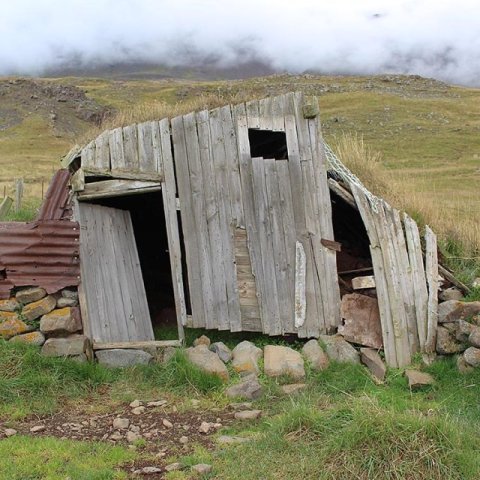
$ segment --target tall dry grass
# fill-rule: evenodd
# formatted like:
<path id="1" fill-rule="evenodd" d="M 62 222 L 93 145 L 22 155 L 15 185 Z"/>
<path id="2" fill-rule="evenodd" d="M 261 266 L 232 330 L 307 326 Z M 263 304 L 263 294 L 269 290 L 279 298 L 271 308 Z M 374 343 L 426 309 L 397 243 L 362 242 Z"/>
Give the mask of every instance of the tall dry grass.
<path id="1" fill-rule="evenodd" d="M 472 208 L 468 215 L 457 213 L 468 211 L 468 205 L 465 205 L 465 199 L 445 194 L 439 197 L 434 195 L 432 190 L 419 190 L 417 181 L 398 170 L 393 171 L 386 168 L 383 163 L 381 154 L 375 151 L 365 144 L 363 138 L 353 135 L 344 134 L 336 139 L 331 146 L 341 161 L 357 176 L 372 193 L 387 200 L 391 205 L 410 214 L 418 223 L 430 225 L 438 235 L 441 242 L 445 245 L 454 243 L 461 248 L 456 248 L 458 256 L 474 260 L 480 259 L 480 213 L 473 210 L 476 201 L 472 198 L 471 204 Z"/>

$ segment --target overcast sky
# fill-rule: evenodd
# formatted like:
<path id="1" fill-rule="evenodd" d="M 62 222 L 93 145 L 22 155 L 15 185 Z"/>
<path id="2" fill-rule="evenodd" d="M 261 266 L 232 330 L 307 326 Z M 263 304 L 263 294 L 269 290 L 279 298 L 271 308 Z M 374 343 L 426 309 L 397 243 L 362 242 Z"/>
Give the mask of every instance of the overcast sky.
<path id="1" fill-rule="evenodd" d="M 187 65 L 194 59 L 215 58 L 221 67 L 252 58 L 264 60 L 276 68 L 293 72 L 315 70 L 327 73 L 381 73 L 388 72 L 413 73 L 434 77 L 456 83 L 480 85 L 480 0 L 472 0 L 232 0 L 1 0 L 0 19 L 0 74 L 41 74 L 45 69 L 57 67 L 73 58 L 80 65 L 92 65 L 99 62 L 145 61 L 172 65 Z"/>

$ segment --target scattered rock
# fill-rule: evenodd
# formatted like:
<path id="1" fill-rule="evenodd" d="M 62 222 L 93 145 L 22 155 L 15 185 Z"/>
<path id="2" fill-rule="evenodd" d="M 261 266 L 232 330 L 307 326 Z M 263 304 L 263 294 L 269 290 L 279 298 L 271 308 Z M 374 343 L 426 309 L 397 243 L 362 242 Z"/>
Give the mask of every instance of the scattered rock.
<path id="1" fill-rule="evenodd" d="M 480 366 L 480 349 L 475 347 L 470 347 L 465 350 L 465 351 L 463 355 L 465 360 L 467 364 L 473 367 L 477 367 Z"/>
<path id="2" fill-rule="evenodd" d="M 139 400 L 137 399 L 133 401 L 129 404 L 130 409 L 131 408 L 136 408 L 140 406 L 142 406 L 143 403 Z"/>
<path id="3" fill-rule="evenodd" d="M 232 409 L 237 410 L 242 410 L 251 409 L 252 405 L 252 403 L 250 402 L 240 402 L 236 403 L 232 403 L 229 405 Z"/>
<path id="4" fill-rule="evenodd" d="M 13 436 L 17 434 L 17 431 L 14 429 L 8 428 L 4 430 L 4 433 L 7 438 Z"/>
<path id="5" fill-rule="evenodd" d="M 230 398 L 240 398 L 249 400 L 258 399 L 262 395 L 263 391 L 263 387 L 259 382 L 255 374 L 251 374 L 243 379 L 238 383 L 227 388 L 225 392 L 226 396 Z"/>
<path id="6" fill-rule="evenodd" d="M 61 357 L 82 355 L 91 348 L 89 340 L 85 335 L 72 335 L 66 338 L 51 338 L 47 339 L 42 348 L 41 353 L 46 356 Z"/>
<path id="7" fill-rule="evenodd" d="M 338 333 L 342 335 L 346 341 L 378 349 L 383 346 L 383 342 L 380 316 L 377 299 L 357 293 L 343 295 L 341 303 L 341 315 L 344 320 L 344 324 L 338 327 Z"/>
<path id="8" fill-rule="evenodd" d="M 438 307 L 438 322 L 443 323 L 456 322 L 461 319 L 465 320 L 471 317 L 480 313 L 480 301 L 472 302 L 462 302 L 454 300 L 451 300 L 440 303 Z"/>
<path id="9" fill-rule="evenodd" d="M 335 361 L 342 363 L 349 363 L 360 364 L 360 356 L 356 349 L 346 341 L 341 336 L 337 335 L 332 336 L 326 335 L 320 335 L 320 340 L 325 346 L 325 350 L 329 359 Z"/>
<path id="10" fill-rule="evenodd" d="M 177 471 L 182 469 L 183 467 L 181 463 L 177 462 L 170 464 L 165 467 L 165 471 L 169 472 L 173 471 Z"/>
<path id="11" fill-rule="evenodd" d="M 312 339 L 305 344 L 302 349 L 303 354 L 309 362 L 313 370 L 324 370 L 328 368 L 329 362 L 328 356 L 326 354 L 322 349 L 318 343 L 317 339 Z"/>
<path id="12" fill-rule="evenodd" d="M 111 440 L 118 441 L 123 439 L 123 435 L 120 432 L 116 431 L 109 437 Z"/>
<path id="13" fill-rule="evenodd" d="M 421 388 L 425 386 L 431 385 L 435 382 L 433 378 L 429 373 L 421 372 L 417 370 L 407 369 L 405 372 L 405 376 L 407 377 L 409 384 L 410 389 L 414 390 Z"/>
<path id="14" fill-rule="evenodd" d="M 78 292 L 74 290 L 67 289 L 63 289 L 61 293 L 62 297 L 65 298 L 69 299 L 78 300 Z"/>
<path id="15" fill-rule="evenodd" d="M 446 289 L 439 294 L 439 299 L 442 301 L 456 300 L 457 301 L 463 299 L 463 295 L 461 291 L 455 287 L 451 287 Z"/>
<path id="16" fill-rule="evenodd" d="M 276 377 L 284 375 L 296 379 L 301 379 L 305 377 L 304 361 L 300 353 L 288 347 L 276 345 L 267 345 L 264 349 L 264 371 L 267 376 Z"/>
<path id="17" fill-rule="evenodd" d="M 186 349 L 186 355 L 191 362 L 202 370 L 208 373 L 219 376 L 223 381 L 228 381 L 229 377 L 228 371 L 224 363 L 220 359 L 217 354 L 209 350 L 205 344 L 201 344 L 197 346 Z"/>
<path id="18" fill-rule="evenodd" d="M 468 338 L 468 342 L 469 342 L 471 346 L 475 347 L 480 348 L 480 327 L 476 326 L 473 326 L 472 332 L 470 334 Z"/>
<path id="19" fill-rule="evenodd" d="M 216 342 L 212 344 L 211 344 L 209 348 L 212 351 L 217 354 L 220 359 L 225 363 L 229 362 L 232 358 L 232 351 L 222 342 Z"/>
<path id="20" fill-rule="evenodd" d="M 251 441 L 247 438 L 237 436 L 233 436 L 224 435 L 217 437 L 217 443 L 226 445 L 235 444 L 239 444 L 249 442 L 247 441 Z"/>
<path id="21" fill-rule="evenodd" d="M 18 317 L 16 313 L 10 312 L 0 312 L 0 338 L 7 340 L 15 336 L 29 331 L 32 328 L 24 322 Z"/>
<path id="22" fill-rule="evenodd" d="M 67 307 L 54 310 L 49 313 L 42 316 L 40 323 L 40 330 L 47 335 L 59 335 L 77 332 L 82 329 L 82 324 L 78 313 L 78 309 Z"/>
<path id="23" fill-rule="evenodd" d="M 208 464 L 197 464 L 193 466 L 190 469 L 200 475 L 205 475 L 211 472 L 212 470 L 212 466 Z"/>
<path id="24" fill-rule="evenodd" d="M 461 343 L 457 341 L 455 333 L 455 329 L 451 332 L 446 328 L 440 325 L 437 327 L 436 348 L 436 352 L 443 355 L 456 353 L 464 351 L 466 349 L 466 345 Z"/>
<path id="25" fill-rule="evenodd" d="M 165 427 L 170 429 L 173 428 L 173 424 L 168 420 L 167 419 L 163 419 L 162 422 Z"/>
<path id="26" fill-rule="evenodd" d="M 47 293 L 44 288 L 35 287 L 26 288 L 21 290 L 16 293 L 16 300 L 22 304 L 26 305 L 40 300 L 46 297 Z"/>
<path id="27" fill-rule="evenodd" d="M 11 338 L 9 341 L 12 342 L 17 342 L 24 343 L 32 345 L 41 346 L 45 343 L 45 337 L 42 333 L 38 331 L 34 331 L 29 333 L 21 334 Z"/>
<path id="28" fill-rule="evenodd" d="M 248 341 L 242 341 L 233 349 L 232 354 L 233 359 L 232 362 L 232 367 L 241 375 L 252 373 L 259 373 L 258 361 L 263 355 L 263 351 L 252 343 Z"/>
<path id="29" fill-rule="evenodd" d="M 123 368 L 138 365 L 145 365 L 151 363 L 153 356 L 143 350 L 129 349 L 112 349 L 110 350 L 98 350 L 95 352 L 98 363 L 110 368 Z"/>
<path id="30" fill-rule="evenodd" d="M 463 343 L 468 342 L 468 339 L 474 328 L 479 328 L 474 325 L 470 323 L 463 320 L 459 320 L 456 325 L 457 325 L 456 332 L 456 340 Z"/>
<path id="31" fill-rule="evenodd" d="M 56 307 L 56 298 L 51 295 L 29 304 L 25 306 L 22 310 L 22 314 L 27 321 L 33 321 L 50 312 Z"/>
<path id="32" fill-rule="evenodd" d="M 462 374 L 471 373 L 474 369 L 473 367 L 466 362 L 464 357 L 463 355 L 459 355 L 456 360 L 457 366 L 458 371 Z"/>
<path id="33" fill-rule="evenodd" d="M 11 299 L 0 300 L 0 311 L 9 312 L 14 312 L 20 308 L 20 303 L 14 298 L 9 298 Z"/>
<path id="34" fill-rule="evenodd" d="M 307 385 L 304 383 L 297 383 L 295 384 L 291 384 L 283 385 L 282 384 L 281 389 L 285 395 L 291 395 L 298 392 L 299 391 L 304 389 Z"/>
<path id="35" fill-rule="evenodd" d="M 162 469 L 158 467 L 148 466 L 146 467 L 142 467 L 144 468 L 135 471 L 135 473 L 140 474 L 145 474 L 145 475 L 158 473 L 162 472 Z"/>
<path id="36" fill-rule="evenodd" d="M 144 413 L 146 409 L 146 407 L 142 406 L 140 406 L 132 409 L 132 413 L 135 415 L 140 415 Z"/>
<path id="37" fill-rule="evenodd" d="M 128 418 L 124 418 L 118 417 L 113 420 L 113 428 L 117 430 L 127 430 L 130 424 L 130 420 Z"/>
<path id="38" fill-rule="evenodd" d="M 244 411 L 235 412 L 234 417 L 239 420 L 254 420 L 259 418 L 261 414 L 261 410 L 242 410 Z"/>
<path id="39" fill-rule="evenodd" d="M 57 308 L 61 309 L 67 307 L 75 307 L 78 305 L 78 301 L 77 300 L 68 298 L 60 297 L 61 298 L 57 299 Z"/>
<path id="40" fill-rule="evenodd" d="M 180 443 L 185 445 L 186 444 L 187 444 L 189 440 L 187 436 L 183 436 L 181 437 L 180 437 L 179 441 Z"/>
<path id="41" fill-rule="evenodd" d="M 160 407 L 165 405 L 168 403 L 167 400 L 161 400 L 157 401 L 152 401 L 147 403 L 147 407 Z"/>
<path id="42" fill-rule="evenodd" d="M 373 349 L 367 348 L 361 348 L 360 351 L 361 358 L 361 362 L 368 368 L 374 377 L 381 381 L 384 381 L 386 373 L 386 367 L 382 359 L 377 351 Z"/>
<path id="43" fill-rule="evenodd" d="M 195 347 L 199 345 L 204 345 L 208 347 L 210 346 L 211 342 L 209 338 L 207 336 L 203 335 L 194 340 L 193 345 Z"/>
<path id="44" fill-rule="evenodd" d="M 211 429 L 212 429 L 213 426 L 214 425 L 209 422 L 207 422 L 203 421 L 199 427 L 198 430 L 200 433 L 208 434 Z"/>
<path id="45" fill-rule="evenodd" d="M 45 425 L 38 425 L 30 428 L 30 432 L 33 433 L 37 433 L 45 430 Z"/>
<path id="46" fill-rule="evenodd" d="M 126 438 L 129 443 L 132 443 L 138 440 L 143 437 L 138 433 L 130 430 L 126 433 Z M 138 407 L 141 408 L 143 407 Z"/>

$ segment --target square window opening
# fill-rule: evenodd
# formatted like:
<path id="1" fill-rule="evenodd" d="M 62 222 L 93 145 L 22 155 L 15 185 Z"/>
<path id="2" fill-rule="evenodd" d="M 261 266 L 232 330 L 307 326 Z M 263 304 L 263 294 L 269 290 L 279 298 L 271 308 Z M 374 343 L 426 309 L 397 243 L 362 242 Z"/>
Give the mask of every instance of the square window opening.
<path id="1" fill-rule="evenodd" d="M 252 158 L 262 157 L 266 159 L 275 159 L 277 160 L 288 159 L 288 152 L 285 132 L 280 131 L 276 131 L 253 129 L 248 129 L 248 133 L 250 146 L 250 154 Z"/>

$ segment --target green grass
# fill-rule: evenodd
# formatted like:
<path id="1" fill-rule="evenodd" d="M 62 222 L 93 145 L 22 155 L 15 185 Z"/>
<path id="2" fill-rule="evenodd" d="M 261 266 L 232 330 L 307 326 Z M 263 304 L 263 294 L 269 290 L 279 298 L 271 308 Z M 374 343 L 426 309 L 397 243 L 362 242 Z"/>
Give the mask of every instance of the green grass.
<path id="1" fill-rule="evenodd" d="M 135 454 L 128 449 L 103 443 L 93 443 L 68 441 L 51 438 L 34 438 L 23 436 L 14 436 L 0 442 L 0 480 L 57 480 L 61 479 L 84 480 L 103 480 L 124 479 L 128 478 L 125 472 L 120 471 L 121 466 L 132 460 Z"/>
<path id="2" fill-rule="evenodd" d="M 41 200 L 36 198 L 30 198 L 25 200 L 21 208 L 17 213 L 13 205 L 6 217 L 3 221 L 7 221 L 26 222 L 34 220 L 38 213 L 41 204 Z"/>

